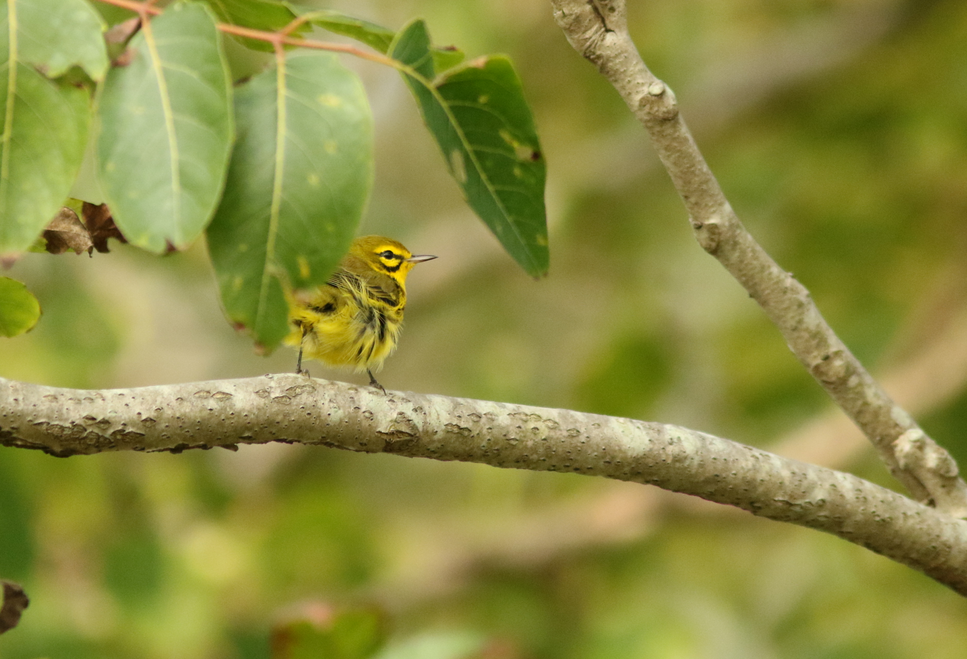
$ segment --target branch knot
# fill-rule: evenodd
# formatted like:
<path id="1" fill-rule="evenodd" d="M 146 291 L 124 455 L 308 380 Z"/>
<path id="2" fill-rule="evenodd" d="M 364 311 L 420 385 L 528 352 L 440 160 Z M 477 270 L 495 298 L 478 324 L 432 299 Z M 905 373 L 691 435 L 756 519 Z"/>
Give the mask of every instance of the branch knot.
<path id="1" fill-rule="evenodd" d="M 676 96 L 670 88 L 660 80 L 656 79 L 649 83 L 645 90 L 638 100 L 638 107 L 649 114 L 650 116 L 663 122 L 668 122 L 677 118 L 679 114 L 679 109 Z"/>
<path id="2" fill-rule="evenodd" d="M 690 222 L 697 241 L 702 248 L 708 253 L 712 255 L 716 254 L 719 248 L 723 230 L 719 216 L 713 216 L 705 220 L 699 220 L 692 218 Z"/>

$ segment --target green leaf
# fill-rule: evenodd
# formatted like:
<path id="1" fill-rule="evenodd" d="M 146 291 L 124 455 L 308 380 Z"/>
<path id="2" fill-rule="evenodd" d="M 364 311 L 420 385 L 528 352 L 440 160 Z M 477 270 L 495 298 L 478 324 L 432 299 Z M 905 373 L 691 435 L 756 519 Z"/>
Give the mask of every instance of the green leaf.
<path id="1" fill-rule="evenodd" d="M 119 228 L 130 243 L 156 253 L 164 252 L 169 244 L 179 249 L 189 246 L 209 222 L 222 191 L 233 140 L 233 125 L 230 79 L 212 14 L 205 6 L 194 2 L 175 4 L 143 27 L 130 43 L 130 63 L 110 70 L 99 100 L 99 133 L 96 153 L 101 187 Z"/>
<path id="2" fill-rule="evenodd" d="M 351 17 L 336 11 L 328 10 L 314 10 L 292 5 L 292 9 L 314 24 L 336 34 L 346 36 L 361 42 L 382 53 L 386 53 L 396 35 L 392 30 L 364 20 Z"/>
<path id="3" fill-rule="evenodd" d="M 138 16 L 133 10 L 106 4 L 102 2 L 94 2 L 93 6 L 103 21 L 106 22 L 110 29 L 127 20 Z"/>
<path id="4" fill-rule="evenodd" d="M 464 61 L 465 55 L 462 51 L 453 46 L 444 47 L 434 46 L 430 48 L 434 64 L 434 70 L 439 73 L 444 72 L 458 65 Z"/>
<path id="5" fill-rule="evenodd" d="M 354 18 L 333 10 L 316 10 L 295 5 L 290 5 L 294 11 L 310 22 L 331 32 L 345 36 L 361 42 L 382 53 L 387 53 L 396 35 L 394 31 L 363 19 Z M 464 58 L 463 52 L 452 46 L 441 47 L 431 46 L 430 48 L 436 71 L 443 71 L 461 63 Z"/>
<path id="6" fill-rule="evenodd" d="M 205 0 L 221 21 L 232 24 L 261 30 L 274 31 L 283 28 L 296 18 L 294 12 L 281 2 L 274 0 Z"/>
<path id="7" fill-rule="evenodd" d="M 20 56 L 22 60 L 42 69 L 49 78 L 56 78 L 64 74 L 73 66 L 79 66 L 95 81 L 103 80 L 109 64 L 104 40 L 102 34 L 107 27 L 98 13 L 84 0 L 12 0 L 16 6 L 19 38 Z"/>
<path id="8" fill-rule="evenodd" d="M 460 186 L 469 205 L 497 237 L 511 256 L 532 276 L 546 275 L 549 259 L 544 193 L 546 167 L 530 109 L 525 100 L 519 78 L 509 60 L 502 55 L 477 59 L 434 79 L 435 70 L 425 24 L 419 20 L 411 23 L 398 34 L 389 54 L 408 67 L 403 69 L 405 80 L 418 101 L 425 123 L 441 149 L 450 172 Z"/>
<path id="9" fill-rule="evenodd" d="M 18 11 L 23 5 L 18 2 L 7 2 L 0 5 L 0 109 L 2 125 L 0 137 L 0 254 L 21 252 L 29 248 L 67 196 L 81 163 L 90 123 L 89 95 L 86 91 L 63 82 L 49 80 L 30 64 L 49 65 L 52 57 L 57 69 L 64 64 L 54 56 L 61 51 L 42 51 L 32 46 L 26 49 L 40 59 L 35 62 L 25 62 L 23 52 L 24 26 Z M 32 23 L 31 12 L 28 8 L 27 16 Z"/>
<path id="10" fill-rule="evenodd" d="M 424 21 L 418 19 L 409 23 L 397 34 L 388 54 L 395 59 L 411 69 L 403 72 L 409 77 L 404 78 L 412 88 L 424 88 L 433 96 L 433 88 L 431 82 L 435 75 L 434 63 L 430 51 L 430 38 Z"/>
<path id="11" fill-rule="evenodd" d="M 285 4 L 277 0 L 204 0 L 210 6 L 220 21 L 234 25 L 271 32 L 277 31 L 287 26 L 296 18 L 296 14 Z M 255 39 L 241 38 L 240 40 L 247 46 L 254 49 L 264 51 L 273 51 L 272 44 Z M 309 29 L 307 24 L 295 30 L 292 34 L 299 34 Z"/>
<path id="12" fill-rule="evenodd" d="M 288 334 L 287 309 L 283 291 L 289 287 L 306 288 L 324 283 L 350 245 L 372 186 L 373 169 L 371 113 L 362 83 L 333 54 L 302 50 L 287 57 L 280 68 L 274 68 L 252 78 L 235 92 L 238 135 L 223 200 L 208 231 L 208 245 L 219 283 L 224 308 L 231 322 L 249 329 L 260 344 L 270 351 Z"/>
<path id="13" fill-rule="evenodd" d="M 23 283 L 6 277 L 0 277 L 0 336 L 7 337 L 13 337 L 26 332 L 33 328 L 39 319 L 41 312 L 39 303 L 36 298 L 26 287 Z"/>

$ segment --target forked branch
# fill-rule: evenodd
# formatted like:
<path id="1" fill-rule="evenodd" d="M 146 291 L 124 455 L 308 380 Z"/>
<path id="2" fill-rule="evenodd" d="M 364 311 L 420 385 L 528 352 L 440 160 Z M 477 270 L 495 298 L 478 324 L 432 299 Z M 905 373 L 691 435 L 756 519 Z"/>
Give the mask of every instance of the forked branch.
<path id="1" fill-rule="evenodd" d="M 896 405 L 827 324 L 806 289 L 789 273 L 780 268 L 741 224 L 705 161 L 683 119 L 673 92 L 646 67 L 629 35 L 624 0 L 552 0 L 555 19 L 574 48 L 597 67 L 613 85 L 648 133 L 687 209 L 691 226 L 700 245 L 723 265 L 762 307 L 802 364 L 871 441 L 888 469 L 916 498 L 956 517 L 967 518 L 967 488 L 952 457 L 923 431 L 906 411 Z"/>

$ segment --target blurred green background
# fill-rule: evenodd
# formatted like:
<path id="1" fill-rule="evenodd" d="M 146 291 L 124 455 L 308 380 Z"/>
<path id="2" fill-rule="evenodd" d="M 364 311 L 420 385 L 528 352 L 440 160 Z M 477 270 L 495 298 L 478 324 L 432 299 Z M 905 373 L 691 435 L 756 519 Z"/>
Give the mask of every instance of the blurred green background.
<path id="1" fill-rule="evenodd" d="M 533 473 L 295 446 L 243 446 L 237 453 L 123 454 L 57 459 L 24 450 L 0 449 L 0 576 L 21 582 L 33 601 L 18 628 L 0 638 L 0 658 L 266 658 L 272 624 L 304 602 L 383 610 L 391 646 L 420 657 L 579 658 L 950 658 L 967 656 L 967 601 L 920 575 L 839 539 L 649 488 L 570 475 Z M 535 283 L 514 264 L 464 205 L 397 74 L 347 57 L 369 89 L 377 130 L 377 185 L 361 232 L 394 235 L 416 252 L 441 256 L 411 274 L 406 331 L 379 379 L 389 388 L 567 408 L 680 424 L 859 474 L 890 487 L 897 487 L 800 366 L 754 303 L 693 240 L 683 208 L 640 128 L 606 81 L 568 46 L 545 0 L 374 0 L 325 4 L 391 27 L 423 16 L 438 44 L 457 44 L 471 56 L 504 51 L 516 62 L 535 113 L 549 167 L 550 277 Z M 655 0 L 630 3 L 632 32 L 650 68 L 676 91 L 682 111 L 735 210 L 775 259 L 804 283 L 844 341 L 963 463 L 967 448 L 967 4 L 957 0 Z M 204 246 L 161 259 L 113 243 L 111 255 L 27 255 L 7 274 L 26 281 L 45 309 L 40 325 L 27 336 L 0 342 L 0 376 L 65 387 L 106 388 L 253 376 L 295 368 L 291 350 L 262 357 L 223 320 Z M 364 383 L 365 379 L 311 364 L 314 375 Z"/>

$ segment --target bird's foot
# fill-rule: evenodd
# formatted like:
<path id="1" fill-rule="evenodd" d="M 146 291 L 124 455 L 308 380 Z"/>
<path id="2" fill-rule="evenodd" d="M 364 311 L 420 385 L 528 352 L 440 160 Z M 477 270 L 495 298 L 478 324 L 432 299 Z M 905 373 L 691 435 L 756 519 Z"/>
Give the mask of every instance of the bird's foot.
<path id="1" fill-rule="evenodd" d="M 374 387 L 380 390 L 384 395 L 387 393 L 385 389 L 376 379 L 370 370 L 367 370 L 368 375 L 369 373 L 370 379 L 369 386 Z"/>

